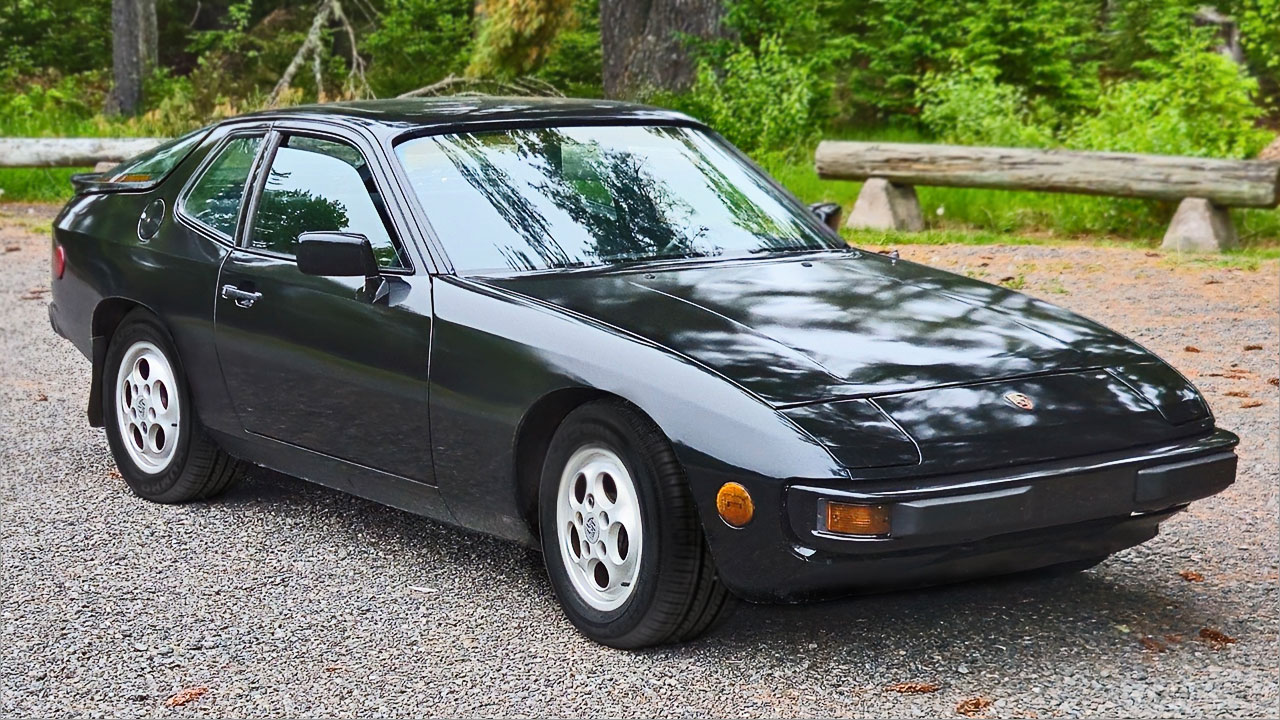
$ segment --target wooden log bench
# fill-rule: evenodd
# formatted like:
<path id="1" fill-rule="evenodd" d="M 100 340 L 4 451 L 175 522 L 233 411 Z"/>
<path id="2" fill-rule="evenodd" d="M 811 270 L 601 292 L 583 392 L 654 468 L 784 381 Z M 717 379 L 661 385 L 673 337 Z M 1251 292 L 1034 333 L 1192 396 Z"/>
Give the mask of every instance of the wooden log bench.
<path id="1" fill-rule="evenodd" d="M 915 189 L 917 185 L 1070 193 L 1176 201 L 1180 204 L 1164 237 L 1162 248 L 1186 251 L 1224 250 L 1239 244 L 1228 208 L 1273 208 L 1280 204 L 1280 162 L 1231 160 L 1118 153 L 871 142 L 822 141 L 815 152 L 815 167 L 821 178 L 865 181 L 845 227 L 921 231 L 925 226 Z"/>
<path id="2" fill-rule="evenodd" d="M 99 166 L 104 165 L 108 167 L 153 148 L 168 140 L 168 138 L 0 138 L 0 168 L 94 167 L 100 170 Z"/>

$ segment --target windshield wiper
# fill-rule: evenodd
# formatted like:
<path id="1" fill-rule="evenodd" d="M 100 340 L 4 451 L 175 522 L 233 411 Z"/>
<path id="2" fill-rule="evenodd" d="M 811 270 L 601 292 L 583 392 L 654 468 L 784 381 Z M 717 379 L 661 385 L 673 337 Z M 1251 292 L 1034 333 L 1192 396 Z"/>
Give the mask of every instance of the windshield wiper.
<path id="1" fill-rule="evenodd" d="M 753 254 L 777 254 L 801 252 L 816 252 L 834 249 L 829 247 L 810 247 L 806 246 L 790 247 L 770 247 L 766 246 L 749 249 L 746 253 Z"/>

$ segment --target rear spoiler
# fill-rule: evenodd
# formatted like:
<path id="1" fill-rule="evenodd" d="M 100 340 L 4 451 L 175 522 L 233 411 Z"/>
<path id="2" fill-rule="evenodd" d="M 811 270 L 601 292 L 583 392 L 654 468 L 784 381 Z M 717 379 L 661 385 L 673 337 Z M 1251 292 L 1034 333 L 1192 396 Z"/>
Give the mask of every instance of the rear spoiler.
<path id="1" fill-rule="evenodd" d="M 161 178 L 153 178 L 145 175 L 145 179 L 131 180 L 112 180 L 109 172 L 77 173 L 71 176 L 70 180 L 77 195 L 88 194 L 139 191 L 148 190 L 156 186 Z"/>

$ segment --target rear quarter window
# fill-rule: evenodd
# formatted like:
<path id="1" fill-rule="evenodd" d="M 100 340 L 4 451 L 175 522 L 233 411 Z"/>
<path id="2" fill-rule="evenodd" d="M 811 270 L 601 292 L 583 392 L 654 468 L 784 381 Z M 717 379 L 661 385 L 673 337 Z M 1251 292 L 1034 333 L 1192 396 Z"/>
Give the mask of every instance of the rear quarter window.
<path id="1" fill-rule="evenodd" d="M 206 127 L 191 132 L 158 146 L 147 152 L 126 160 L 105 173 L 102 179 L 107 182 L 128 183 L 158 183 L 178 165 L 210 131 L 210 127 Z"/>
<path id="2" fill-rule="evenodd" d="M 191 187 L 180 205 L 184 213 L 213 230 L 229 238 L 234 236 L 247 181 L 263 137 L 262 135 L 233 137 L 222 146 L 217 155 Z"/>

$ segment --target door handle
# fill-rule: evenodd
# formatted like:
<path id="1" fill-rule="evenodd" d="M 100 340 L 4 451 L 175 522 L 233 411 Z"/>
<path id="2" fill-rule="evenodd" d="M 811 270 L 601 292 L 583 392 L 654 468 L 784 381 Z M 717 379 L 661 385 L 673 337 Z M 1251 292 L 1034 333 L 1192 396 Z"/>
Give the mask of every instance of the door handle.
<path id="1" fill-rule="evenodd" d="M 225 299 L 230 299 L 234 300 L 236 305 L 243 308 L 249 308 L 258 300 L 262 297 L 262 293 L 244 291 L 233 285 L 228 284 L 221 287 L 221 297 Z"/>

